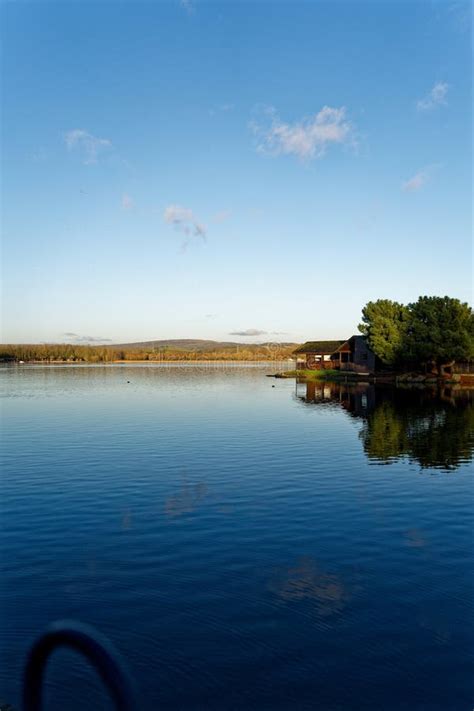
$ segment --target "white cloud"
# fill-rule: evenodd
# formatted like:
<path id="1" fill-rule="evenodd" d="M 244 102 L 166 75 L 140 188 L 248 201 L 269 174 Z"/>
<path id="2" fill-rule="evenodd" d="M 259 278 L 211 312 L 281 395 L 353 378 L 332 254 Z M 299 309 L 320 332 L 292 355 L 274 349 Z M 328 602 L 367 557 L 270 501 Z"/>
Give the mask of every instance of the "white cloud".
<path id="1" fill-rule="evenodd" d="M 430 177 L 430 173 L 429 169 L 425 169 L 418 172 L 406 181 L 402 183 L 402 190 L 406 192 L 415 192 L 419 190 L 425 186 Z"/>
<path id="2" fill-rule="evenodd" d="M 201 237 L 205 242 L 206 236 L 206 227 L 197 219 L 192 210 L 181 206 L 172 204 L 165 208 L 163 218 L 169 224 L 171 224 L 188 238 L 183 242 L 182 247 L 184 252 L 189 245 L 189 237 Z"/>
<path id="3" fill-rule="evenodd" d="M 93 164 L 97 163 L 98 156 L 101 151 L 108 149 L 112 147 L 111 140 L 97 137 L 82 129 L 74 129 L 69 131 L 63 136 L 68 149 L 71 150 L 77 148 L 81 151 L 84 157 L 83 164 Z"/>
<path id="4" fill-rule="evenodd" d="M 134 200 L 127 193 L 123 193 L 121 201 L 122 209 L 127 210 L 132 210 L 135 205 Z"/>
<path id="5" fill-rule="evenodd" d="M 275 154 L 292 154 L 304 159 L 321 158 L 331 144 L 344 144 L 353 141 L 353 128 L 351 123 L 347 120 L 345 107 L 335 108 L 325 106 L 313 116 L 294 123 L 286 123 L 280 120 L 275 110 L 270 107 L 264 111 L 265 115 L 270 118 L 270 126 L 263 127 L 253 122 L 252 127 L 258 138 L 258 150 Z"/>
<path id="6" fill-rule="evenodd" d="M 417 102 L 417 109 L 420 111 L 428 111 L 447 104 L 446 96 L 449 88 L 449 85 L 445 82 L 436 82 L 428 94 Z"/>

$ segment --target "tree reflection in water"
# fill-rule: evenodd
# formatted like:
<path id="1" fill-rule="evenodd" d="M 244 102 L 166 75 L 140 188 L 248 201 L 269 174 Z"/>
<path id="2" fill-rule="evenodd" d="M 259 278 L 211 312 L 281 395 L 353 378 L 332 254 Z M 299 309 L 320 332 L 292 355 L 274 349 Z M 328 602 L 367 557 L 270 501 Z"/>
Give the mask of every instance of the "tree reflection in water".
<path id="1" fill-rule="evenodd" d="M 309 382 L 297 384 L 297 398 L 309 404 L 338 404 L 352 416 L 363 420 L 360 436 L 364 450 L 368 458 L 380 464 L 389 464 L 403 457 L 416 462 L 423 468 L 432 468 L 451 471 L 472 460 L 474 449 L 474 391 L 456 386 L 434 388 L 396 387 L 368 384 L 349 384 Z"/>

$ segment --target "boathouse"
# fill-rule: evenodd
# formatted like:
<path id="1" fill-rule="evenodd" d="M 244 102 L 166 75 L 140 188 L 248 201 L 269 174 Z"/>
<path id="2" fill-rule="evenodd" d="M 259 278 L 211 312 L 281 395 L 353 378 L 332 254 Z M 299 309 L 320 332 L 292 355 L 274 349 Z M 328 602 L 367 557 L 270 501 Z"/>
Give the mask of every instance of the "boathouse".
<path id="1" fill-rule="evenodd" d="M 361 373 L 374 373 L 377 367 L 377 360 L 375 355 L 368 345 L 365 337 L 361 335 L 355 335 L 345 341 L 314 341 L 305 343 L 294 351 L 297 369 L 321 370 L 326 369 L 337 369 Z"/>
<path id="2" fill-rule="evenodd" d="M 295 350 L 294 354 L 296 358 L 297 368 L 317 370 L 326 369 L 331 369 L 337 367 L 336 361 L 339 362 L 339 356 L 332 358 L 335 353 L 346 341 L 341 340 L 335 340 L 331 341 L 317 341 L 307 342 Z"/>

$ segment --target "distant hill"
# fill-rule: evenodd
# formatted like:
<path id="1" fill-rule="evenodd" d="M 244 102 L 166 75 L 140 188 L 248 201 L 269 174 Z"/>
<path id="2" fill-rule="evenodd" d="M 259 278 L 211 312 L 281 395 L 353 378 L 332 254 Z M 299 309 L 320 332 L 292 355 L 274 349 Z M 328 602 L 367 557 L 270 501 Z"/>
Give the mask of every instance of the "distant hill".
<path id="1" fill-rule="evenodd" d="M 224 350 L 253 349 L 260 349 L 265 346 L 273 344 L 275 342 L 257 343 L 220 342 L 211 340 L 199 339 L 173 339 L 169 340 L 158 340 L 142 342 L 115 344 L 107 347 L 114 348 L 120 348 L 131 351 L 150 350 L 177 350 L 191 352 L 212 352 Z M 283 347 L 290 347 L 299 345 L 294 343 L 278 343 Z"/>

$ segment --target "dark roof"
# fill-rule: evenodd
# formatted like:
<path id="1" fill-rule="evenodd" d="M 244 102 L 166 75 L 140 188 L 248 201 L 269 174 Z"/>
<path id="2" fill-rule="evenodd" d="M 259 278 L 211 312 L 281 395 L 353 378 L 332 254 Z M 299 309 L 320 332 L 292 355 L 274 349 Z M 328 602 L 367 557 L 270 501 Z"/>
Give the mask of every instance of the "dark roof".
<path id="1" fill-rule="evenodd" d="M 336 350 L 336 352 L 350 352 L 351 350 L 351 342 L 358 336 L 352 336 L 341 344 Z"/>
<path id="2" fill-rule="evenodd" d="M 343 340 L 335 340 L 333 341 L 321 341 L 307 342 L 302 345 L 293 352 L 296 354 L 300 354 L 313 353 L 321 355 L 326 355 L 331 354 L 339 348 L 343 344 L 347 341 Z"/>

